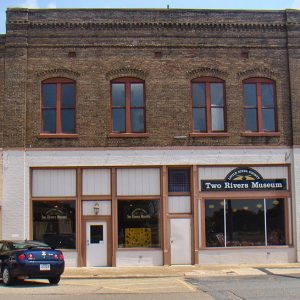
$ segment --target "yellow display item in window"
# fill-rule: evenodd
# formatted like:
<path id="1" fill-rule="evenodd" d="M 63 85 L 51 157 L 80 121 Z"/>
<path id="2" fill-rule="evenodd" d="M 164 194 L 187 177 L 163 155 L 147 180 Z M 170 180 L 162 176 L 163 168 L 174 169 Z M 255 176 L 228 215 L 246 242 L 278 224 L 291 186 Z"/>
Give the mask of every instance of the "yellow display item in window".
<path id="1" fill-rule="evenodd" d="M 125 247 L 150 247 L 151 245 L 151 228 L 125 228 Z"/>

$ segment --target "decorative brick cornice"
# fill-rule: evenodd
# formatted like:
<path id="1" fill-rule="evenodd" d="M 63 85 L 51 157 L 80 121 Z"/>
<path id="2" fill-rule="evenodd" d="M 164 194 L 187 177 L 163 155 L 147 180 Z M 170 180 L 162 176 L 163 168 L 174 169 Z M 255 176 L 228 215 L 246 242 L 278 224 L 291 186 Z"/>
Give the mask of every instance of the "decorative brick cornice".
<path id="1" fill-rule="evenodd" d="M 107 80 L 111 80 L 122 77 L 134 77 L 139 78 L 145 80 L 146 76 L 146 72 L 140 69 L 133 68 L 129 67 L 123 67 L 121 68 L 112 70 L 107 73 L 106 74 L 106 78 Z"/>
<path id="2" fill-rule="evenodd" d="M 186 74 L 187 79 L 191 80 L 199 77 L 208 76 L 217 77 L 221 79 L 225 79 L 228 75 L 228 73 L 222 70 L 216 69 L 217 68 L 203 67 L 199 67 L 199 68 L 188 71 Z"/>
<path id="3" fill-rule="evenodd" d="M 46 78 L 61 77 L 66 77 L 75 80 L 80 76 L 80 74 L 76 72 L 69 69 L 61 68 L 54 68 L 56 69 L 52 69 L 37 73 L 36 76 L 41 80 L 48 79 Z"/>
<path id="4" fill-rule="evenodd" d="M 255 68 L 254 68 L 242 71 L 238 73 L 237 72 L 237 77 L 242 80 L 253 77 L 266 77 L 272 79 L 272 78 L 276 79 L 278 77 L 276 72 L 273 70 L 269 69 L 265 67 L 257 67 Z"/>
<path id="5" fill-rule="evenodd" d="M 74 22 L 60 22 L 50 21 L 46 22 L 40 21 L 32 21 L 30 22 L 26 21 L 22 22 L 10 21 L 9 24 L 14 25 L 27 25 L 31 28 L 44 29 L 84 29 L 121 30 L 132 30 L 159 29 L 191 30 L 206 31 L 226 31 L 230 30 L 235 31 L 283 31 L 287 28 L 285 23 L 238 23 L 230 22 L 223 23 L 205 22 Z"/>

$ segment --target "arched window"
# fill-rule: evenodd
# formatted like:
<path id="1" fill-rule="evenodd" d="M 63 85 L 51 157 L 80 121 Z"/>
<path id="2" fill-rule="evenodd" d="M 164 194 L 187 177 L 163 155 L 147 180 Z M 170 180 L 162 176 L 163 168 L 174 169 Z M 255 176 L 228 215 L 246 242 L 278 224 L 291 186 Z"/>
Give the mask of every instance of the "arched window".
<path id="1" fill-rule="evenodd" d="M 67 78 L 50 78 L 42 81 L 42 97 L 41 101 L 42 115 L 42 125 L 41 127 L 42 133 L 55 134 L 71 134 L 75 133 L 76 129 L 75 123 L 76 115 L 76 86 L 75 81 Z"/>
<path id="2" fill-rule="evenodd" d="M 136 78 L 130 77 L 125 77 L 117 79 L 111 81 L 111 114 L 112 118 L 111 123 L 111 131 L 114 133 L 145 133 L 145 104 L 144 81 Z"/>
<path id="3" fill-rule="evenodd" d="M 196 79 L 192 80 L 192 99 L 193 121 L 193 131 L 196 132 L 212 133 L 215 132 L 225 132 L 225 92 L 224 81 L 220 79 L 211 77 L 201 77 Z"/>
<path id="4" fill-rule="evenodd" d="M 244 132 L 277 132 L 277 121 L 275 83 L 274 81 L 266 78 L 251 78 L 243 81 L 244 115 Z"/>

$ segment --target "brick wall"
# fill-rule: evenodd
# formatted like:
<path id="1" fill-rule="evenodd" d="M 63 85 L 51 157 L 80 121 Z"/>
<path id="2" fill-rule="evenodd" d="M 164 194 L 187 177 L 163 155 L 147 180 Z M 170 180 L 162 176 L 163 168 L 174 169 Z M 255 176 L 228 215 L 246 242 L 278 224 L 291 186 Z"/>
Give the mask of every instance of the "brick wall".
<path id="1" fill-rule="evenodd" d="M 6 85 L 4 139 L 4 147 L 12 147 L 25 145 L 29 147 L 90 147 L 189 146 L 292 145 L 290 94 L 290 86 L 289 77 L 297 74 L 299 67 L 288 59 L 286 32 L 286 11 L 263 12 L 253 11 L 166 10 L 42 10 L 10 9 L 8 13 L 6 52 Z M 55 76 L 66 76 L 77 80 L 77 123 L 78 139 L 40 139 L 36 136 L 40 133 L 40 80 Z M 110 100 L 110 79 L 133 74 L 144 74 L 146 93 L 146 126 L 150 136 L 146 138 L 109 138 Z M 216 76 L 226 81 L 227 127 L 230 137 L 190 138 L 188 135 L 192 130 L 192 117 L 190 80 L 199 76 Z M 243 122 L 242 99 L 242 80 L 250 77 L 267 77 L 276 80 L 278 108 L 278 120 L 280 137 L 241 137 Z M 297 21 L 298 13 L 290 10 L 290 19 L 292 23 Z M 296 99 L 298 94 L 296 78 L 293 90 Z M 76 57 L 67 57 L 70 51 L 76 52 Z M 248 51 L 249 58 L 242 57 L 243 51 Z M 174 136 L 187 136 L 187 138 L 178 140 Z M 296 120 L 298 115 L 298 108 L 294 106 Z M 161 57 L 154 56 L 157 51 L 161 51 Z M 295 39 L 291 35 L 290 43 Z"/>

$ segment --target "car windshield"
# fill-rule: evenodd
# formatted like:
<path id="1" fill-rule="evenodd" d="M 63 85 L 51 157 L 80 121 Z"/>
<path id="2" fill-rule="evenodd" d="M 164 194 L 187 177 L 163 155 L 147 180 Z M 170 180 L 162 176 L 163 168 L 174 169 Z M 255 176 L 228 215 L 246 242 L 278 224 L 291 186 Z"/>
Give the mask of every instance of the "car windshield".
<path id="1" fill-rule="evenodd" d="M 33 241 L 29 241 L 25 242 L 13 242 L 13 246 L 12 244 L 13 249 L 17 250 L 21 249 L 34 248 L 48 248 L 50 249 L 49 245 L 48 245 L 44 243 Z"/>

